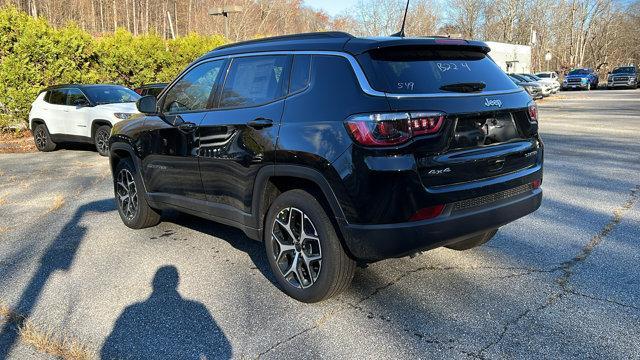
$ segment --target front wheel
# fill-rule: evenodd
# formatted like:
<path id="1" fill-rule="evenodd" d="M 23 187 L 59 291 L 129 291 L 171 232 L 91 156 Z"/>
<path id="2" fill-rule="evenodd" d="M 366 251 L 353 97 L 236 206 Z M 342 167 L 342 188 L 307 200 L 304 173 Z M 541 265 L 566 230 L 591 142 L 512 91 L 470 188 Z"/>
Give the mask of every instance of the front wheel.
<path id="1" fill-rule="evenodd" d="M 104 125 L 99 127 L 96 131 L 94 135 L 94 141 L 96 148 L 97 152 L 102 156 L 109 156 L 109 138 L 111 130 L 111 127 L 107 125 Z"/>
<path id="2" fill-rule="evenodd" d="M 350 285 L 355 269 L 355 263 L 345 252 L 333 224 L 322 205 L 308 192 L 301 190 L 293 190 L 284 193 L 276 198 L 268 211 L 264 236 L 265 248 L 270 266 L 283 292 L 299 301 L 308 303 L 319 302 L 340 293 Z"/>
<path id="3" fill-rule="evenodd" d="M 40 151 L 45 152 L 49 152 L 55 150 L 56 144 L 52 140 L 50 134 L 46 125 L 42 124 L 38 124 L 35 128 L 33 132 L 34 140 L 36 147 Z"/>
<path id="4" fill-rule="evenodd" d="M 446 245 L 447 248 L 460 251 L 467 250 L 480 246 L 486 243 L 492 239 L 497 233 L 498 229 L 496 229 L 472 237 L 450 245 Z"/>
<path id="5" fill-rule="evenodd" d="M 123 159 L 117 164 L 115 173 L 114 184 L 114 191 L 119 215 L 126 226 L 135 229 L 141 229 L 157 225 L 160 220 L 160 214 L 149 206 L 144 195 L 144 189 L 140 175 L 136 170 L 130 159 Z"/>

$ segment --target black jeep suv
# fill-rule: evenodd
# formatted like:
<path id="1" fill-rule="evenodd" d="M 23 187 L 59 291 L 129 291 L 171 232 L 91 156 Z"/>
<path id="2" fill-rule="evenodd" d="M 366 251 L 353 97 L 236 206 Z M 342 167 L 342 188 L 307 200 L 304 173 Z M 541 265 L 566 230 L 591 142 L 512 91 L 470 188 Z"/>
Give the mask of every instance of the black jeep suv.
<path id="1" fill-rule="evenodd" d="M 168 86 L 159 99 L 148 95 L 137 101 L 141 116 L 116 124 L 110 140 L 111 164 L 119 213 L 126 226 L 137 229 L 157 225 L 162 209 L 177 210 L 240 228 L 249 238 L 263 241 L 270 265 L 283 291 L 302 302 L 316 302 L 332 296 L 348 287 L 357 265 L 444 246 L 458 250 L 470 249 L 491 240 L 499 227 L 535 211 L 541 204 L 543 145 L 538 135 L 537 108 L 527 93 L 513 83 L 488 56 L 489 48 L 482 42 L 437 38 L 357 38 L 344 33 L 315 33 L 258 40 L 220 47 L 194 62 Z"/>

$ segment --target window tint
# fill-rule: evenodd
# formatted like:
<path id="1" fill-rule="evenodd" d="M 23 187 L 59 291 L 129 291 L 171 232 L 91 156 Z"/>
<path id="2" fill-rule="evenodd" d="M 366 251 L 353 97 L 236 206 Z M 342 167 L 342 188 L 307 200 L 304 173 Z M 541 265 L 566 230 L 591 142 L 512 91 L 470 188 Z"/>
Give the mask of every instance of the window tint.
<path id="1" fill-rule="evenodd" d="M 635 73 L 636 71 L 637 70 L 633 67 L 621 67 L 613 70 L 612 73 L 616 74 L 619 73 Z"/>
<path id="2" fill-rule="evenodd" d="M 86 100 L 86 98 L 83 93 L 79 89 L 75 88 L 71 89 L 67 89 L 66 91 L 67 95 L 66 100 L 66 105 L 75 105 L 76 101 L 79 100 Z"/>
<path id="3" fill-rule="evenodd" d="M 446 93 L 445 86 L 467 83 L 485 83 L 485 91 L 507 90 L 518 89 L 494 61 L 485 54 L 481 52 L 463 49 L 459 50 L 452 50 L 406 47 L 376 49 L 369 53 L 373 64 L 373 73 L 371 77 L 375 79 L 374 86 L 377 90 L 393 93 L 421 94 L 438 93 Z"/>
<path id="4" fill-rule="evenodd" d="M 287 76 L 286 67 L 288 60 L 288 56 L 259 56 L 233 59 L 224 87 L 221 98 L 220 107 L 233 107 L 252 106 L 266 103 L 282 97 L 286 90 L 286 80 Z"/>
<path id="5" fill-rule="evenodd" d="M 55 90 L 51 90 L 49 95 L 48 98 L 48 102 L 52 104 L 61 105 L 65 105 L 66 103 L 66 93 L 64 89 L 57 89 Z"/>
<path id="6" fill-rule="evenodd" d="M 184 76 L 166 93 L 163 105 L 163 112 L 167 114 L 174 114 L 182 112 L 203 110 L 207 108 L 208 102 L 217 78 L 224 63 L 222 60 L 208 62 L 202 63 L 191 70 Z"/>
<path id="7" fill-rule="evenodd" d="M 289 93 L 294 93 L 307 87 L 310 81 L 310 73 L 311 55 L 295 55 L 292 66 L 291 76 Z"/>
<path id="8" fill-rule="evenodd" d="M 144 90 L 143 93 L 146 97 L 146 95 L 150 95 L 158 97 L 158 95 L 165 89 L 161 87 L 155 87 L 153 88 L 149 88 Z"/>

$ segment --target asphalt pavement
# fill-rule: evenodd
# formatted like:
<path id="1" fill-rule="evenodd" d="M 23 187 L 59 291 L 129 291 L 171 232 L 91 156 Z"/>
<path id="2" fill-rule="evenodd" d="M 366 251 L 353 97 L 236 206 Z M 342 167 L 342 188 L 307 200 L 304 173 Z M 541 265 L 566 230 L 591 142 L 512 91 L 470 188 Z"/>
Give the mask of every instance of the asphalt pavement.
<path id="1" fill-rule="evenodd" d="M 333 358 L 416 358 L 435 359 L 589 358 L 640 359 L 640 90 L 565 92 L 540 103 L 541 131 L 545 145 L 544 201 L 539 211 L 502 228 L 495 239 L 480 248 L 461 252 L 441 248 L 410 258 L 386 260 L 357 271 L 351 288 L 346 293 L 317 305 L 302 304 L 282 294 L 273 283 L 261 243 L 250 241 L 239 230 L 177 213 L 168 213 L 158 227 L 135 231 L 124 227 L 115 209 L 108 161 L 89 148 L 79 146 L 48 153 L 0 154 L 0 301 L 58 337 L 78 339 L 102 358 Z M 12 324 L 0 322 L 0 360 L 49 358 L 18 338 Z"/>

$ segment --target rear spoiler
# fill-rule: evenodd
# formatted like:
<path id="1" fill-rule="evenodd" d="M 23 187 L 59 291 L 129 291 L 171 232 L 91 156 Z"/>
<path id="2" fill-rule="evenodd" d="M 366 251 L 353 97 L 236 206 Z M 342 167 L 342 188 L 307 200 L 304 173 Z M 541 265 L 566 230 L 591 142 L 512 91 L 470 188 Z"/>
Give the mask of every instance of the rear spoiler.
<path id="1" fill-rule="evenodd" d="M 456 39 L 436 37 L 432 38 L 353 38 L 347 41 L 344 46 L 344 51 L 354 55 L 359 55 L 368 51 L 377 49 L 397 47 L 423 47 L 446 48 L 463 48 L 472 51 L 478 51 L 487 54 L 491 51 L 488 45 L 480 41 L 473 41 L 461 39 Z"/>

